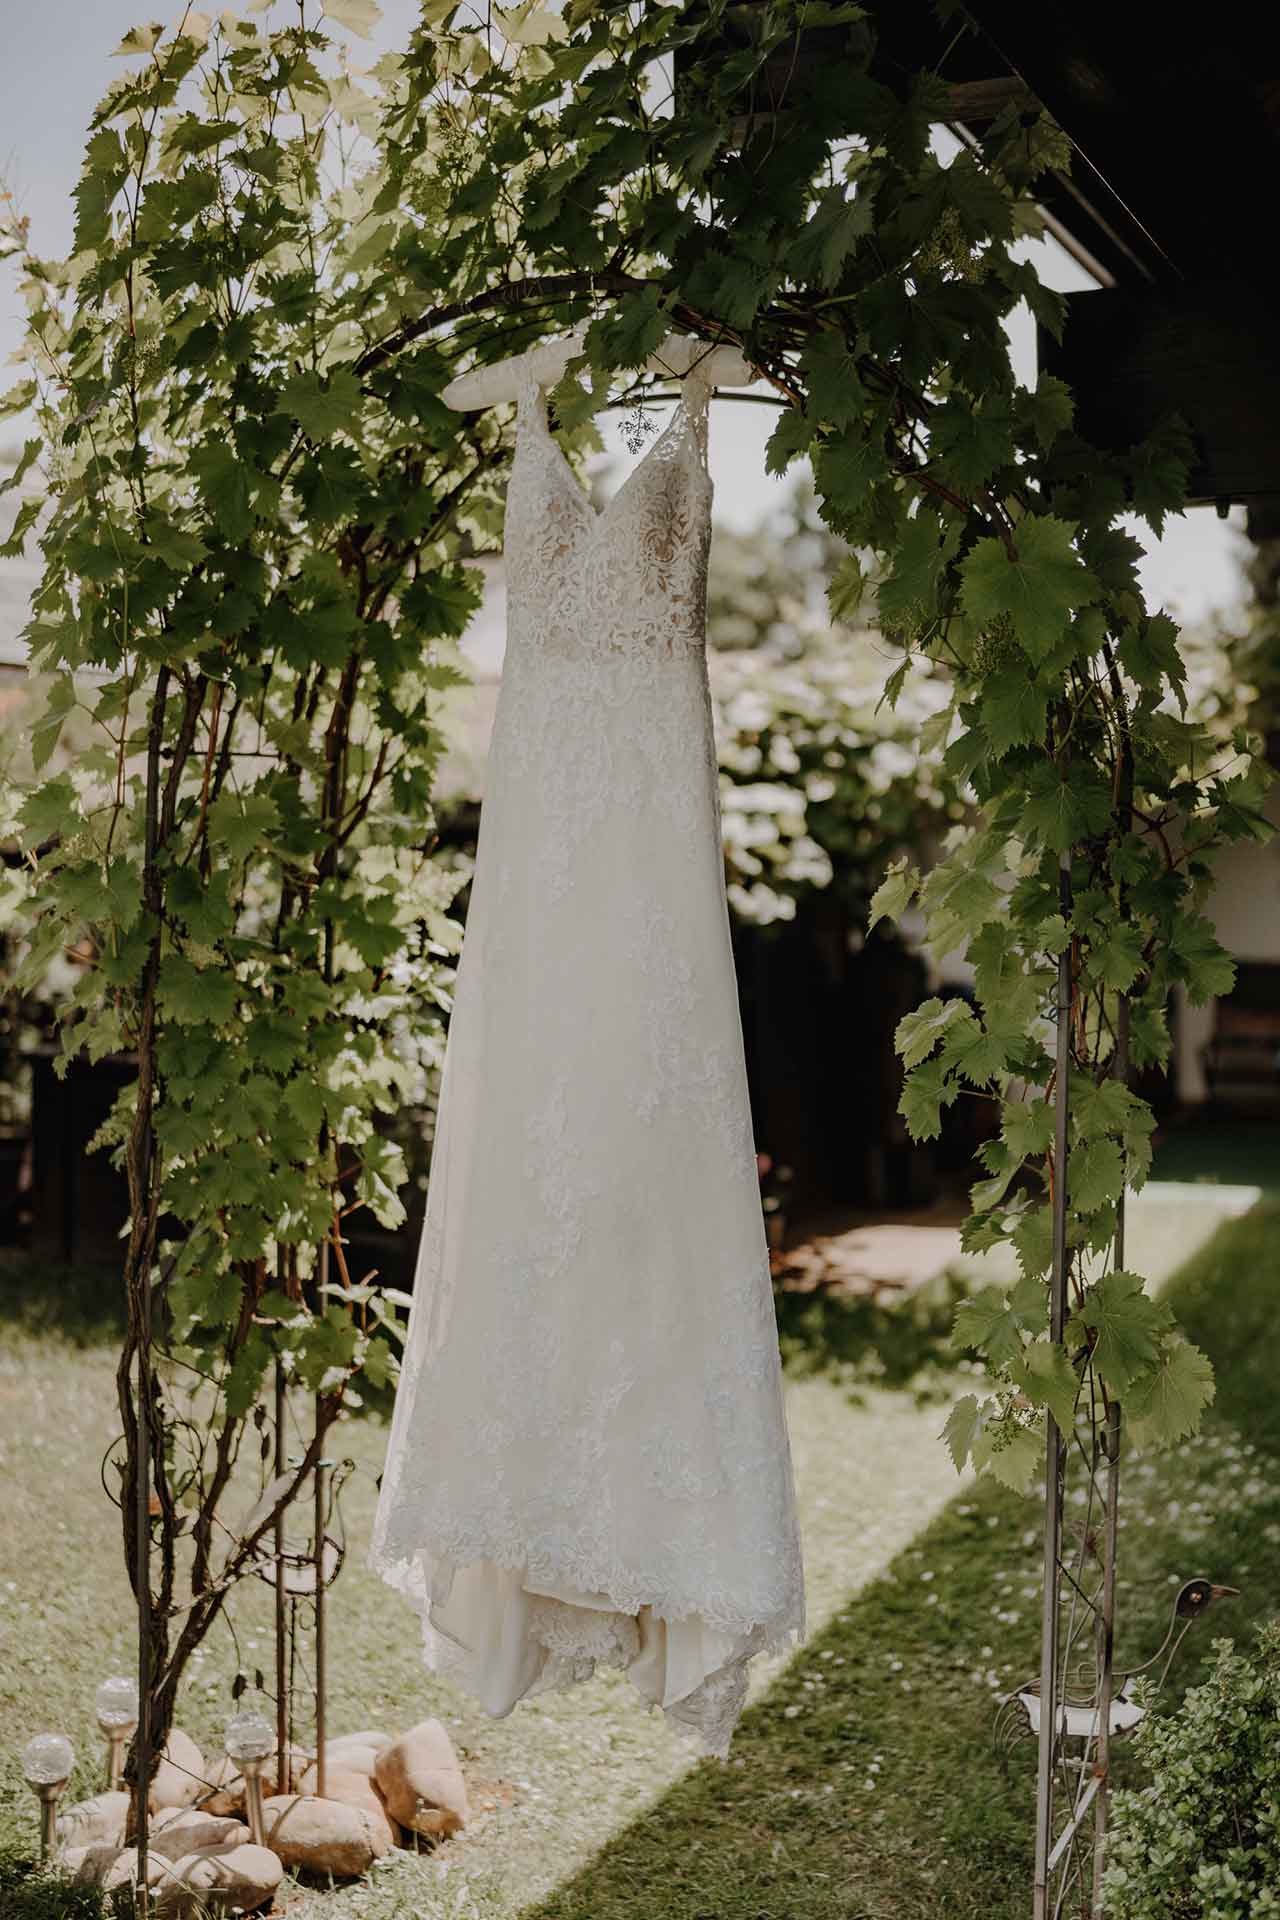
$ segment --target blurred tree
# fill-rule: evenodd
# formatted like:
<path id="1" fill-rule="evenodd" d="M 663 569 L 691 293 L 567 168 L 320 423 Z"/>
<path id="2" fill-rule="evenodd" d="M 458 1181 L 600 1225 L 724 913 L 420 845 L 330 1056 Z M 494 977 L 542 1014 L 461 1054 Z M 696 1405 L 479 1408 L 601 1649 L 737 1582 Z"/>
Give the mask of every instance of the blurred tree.
<path id="1" fill-rule="evenodd" d="M 854 926 L 865 926 L 869 901 L 891 861 L 903 853 L 925 862 L 964 811 L 959 782 L 942 768 L 950 690 L 940 670 L 922 656 L 914 662 L 891 708 L 885 690 L 903 662 L 873 628 L 850 626 L 832 616 L 824 591 L 849 551 L 819 520 L 812 482 L 801 477 L 782 509 L 747 533 L 718 528 L 713 544 L 708 599 L 711 681 L 722 786 L 723 829 L 731 908 L 740 920 L 760 925 L 794 918 L 799 900 L 827 888 Z"/>

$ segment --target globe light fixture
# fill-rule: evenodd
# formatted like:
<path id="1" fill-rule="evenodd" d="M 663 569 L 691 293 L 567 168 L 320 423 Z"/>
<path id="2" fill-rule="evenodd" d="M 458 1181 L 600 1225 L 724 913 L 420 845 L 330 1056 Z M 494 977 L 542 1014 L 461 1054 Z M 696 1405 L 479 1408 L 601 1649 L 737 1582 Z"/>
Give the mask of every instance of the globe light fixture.
<path id="1" fill-rule="evenodd" d="M 237 1767 L 244 1778 L 246 1793 L 246 1809 L 252 1842 L 260 1846 L 265 1844 L 265 1824 L 263 1807 L 262 1770 L 276 1750 L 275 1727 L 261 1714 L 250 1710 L 230 1716 L 226 1725 L 224 1745 L 227 1756 Z"/>
<path id="2" fill-rule="evenodd" d="M 23 1751 L 21 1762 L 24 1777 L 41 1802 L 41 1860 L 46 1861 L 53 1850 L 56 1840 L 57 1804 L 66 1786 L 74 1764 L 74 1750 L 69 1740 L 57 1733 L 43 1733 L 30 1740 Z"/>
<path id="3" fill-rule="evenodd" d="M 95 1707 L 98 1725 L 108 1741 L 109 1755 L 107 1785 L 109 1791 L 119 1789 L 123 1778 L 125 1748 L 139 1722 L 139 1693 L 136 1681 L 128 1676 L 113 1676 L 103 1681 L 95 1693 Z"/>

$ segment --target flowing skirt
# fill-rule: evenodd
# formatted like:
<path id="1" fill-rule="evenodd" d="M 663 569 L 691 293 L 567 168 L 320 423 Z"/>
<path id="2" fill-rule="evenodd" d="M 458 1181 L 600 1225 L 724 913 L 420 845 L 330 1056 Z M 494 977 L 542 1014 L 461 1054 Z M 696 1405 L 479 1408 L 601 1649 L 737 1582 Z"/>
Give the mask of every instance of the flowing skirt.
<path id="1" fill-rule="evenodd" d="M 803 1632 L 803 1588 L 773 1306 L 762 1222 L 724 883 L 706 665 L 702 656 L 519 660 L 509 648 L 490 757 L 477 864 L 448 1044 L 414 1301 L 376 1524 L 371 1563 L 421 1609 L 429 1664 L 450 1666 L 491 1715 L 505 1714 L 525 1694 L 586 1677 L 599 1661 L 625 1668 L 641 1696 L 722 1754 L 744 1701 L 748 1658 Z"/>

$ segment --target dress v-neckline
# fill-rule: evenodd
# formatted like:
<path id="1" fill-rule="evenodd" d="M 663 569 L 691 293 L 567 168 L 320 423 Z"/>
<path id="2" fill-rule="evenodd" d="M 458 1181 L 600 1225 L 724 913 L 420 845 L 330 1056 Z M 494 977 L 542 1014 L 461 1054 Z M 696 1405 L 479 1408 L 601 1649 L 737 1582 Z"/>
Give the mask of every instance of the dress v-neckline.
<path id="1" fill-rule="evenodd" d="M 630 469 L 610 498 L 600 508 L 595 505 L 550 428 L 547 416 L 545 389 L 535 381 L 530 382 L 526 392 L 533 409 L 533 417 L 538 430 L 555 454 L 569 486 L 593 526 L 599 527 L 606 521 L 615 506 L 677 428 L 691 420 L 689 401 L 690 381 L 700 377 L 692 372 L 682 379 L 681 390 L 671 417 L 652 444 Z M 524 432 L 530 418 L 523 394 L 516 435 Z M 705 446 L 700 446 L 700 467 L 709 480 Z"/>

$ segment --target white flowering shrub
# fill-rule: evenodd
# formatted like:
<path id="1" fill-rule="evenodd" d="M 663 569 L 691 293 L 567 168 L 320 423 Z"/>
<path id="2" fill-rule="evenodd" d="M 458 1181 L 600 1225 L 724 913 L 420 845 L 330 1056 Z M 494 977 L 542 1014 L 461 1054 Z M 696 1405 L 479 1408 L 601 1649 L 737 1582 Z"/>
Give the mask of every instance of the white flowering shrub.
<path id="1" fill-rule="evenodd" d="M 1149 1716 L 1134 1739 L 1152 1778 L 1145 1788 L 1120 1790 L 1114 1795 L 1109 1860 L 1105 1879 L 1107 1920 L 1280 1920 L 1280 1619 L 1261 1630 L 1254 1658 L 1236 1652 L 1230 1639 L 1215 1641 L 1216 1662 L 1206 1683 L 1189 1690 L 1176 1713 Z"/>
<path id="2" fill-rule="evenodd" d="M 948 692 L 942 677 L 925 666 L 914 671 L 892 710 L 883 698 L 890 667 L 864 634 L 858 647 L 834 631 L 811 635 L 803 658 L 780 658 L 765 644 L 750 650 L 713 652 L 710 663 L 729 901 L 738 919 L 761 925 L 794 918 L 798 903 L 814 891 L 832 887 L 861 921 L 892 860 L 907 854 L 924 863 L 964 812 L 959 783 L 942 766 Z"/>

